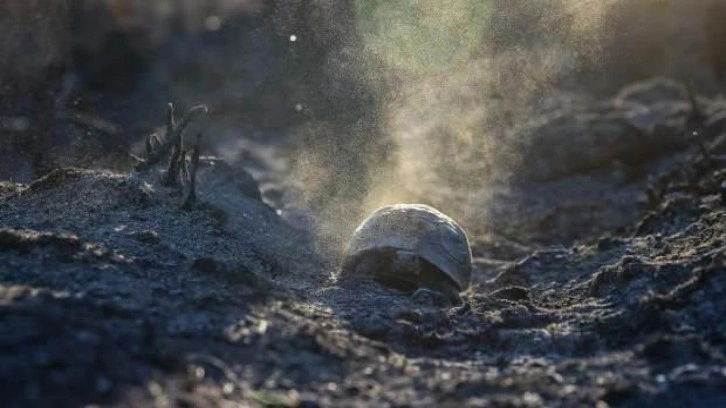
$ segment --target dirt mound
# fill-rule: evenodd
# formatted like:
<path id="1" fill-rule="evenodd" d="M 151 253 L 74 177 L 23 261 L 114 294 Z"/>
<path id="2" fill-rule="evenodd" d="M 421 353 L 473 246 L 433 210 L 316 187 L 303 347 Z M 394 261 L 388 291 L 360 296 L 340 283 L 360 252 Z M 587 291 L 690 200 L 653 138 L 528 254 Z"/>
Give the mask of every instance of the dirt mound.
<path id="1" fill-rule="evenodd" d="M 478 226 L 477 233 L 493 232 L 495 236 L 514 237 L 521 242 L 570 245 L 577 240 L 592 238 L 636 222 L 647 200 L 646 192 L 650 178 L 676 170 L 686 158 L 702 146 L 714 144 L 713 151 L 723 151 L 723 141 L 717 140 L 724 130 L 724 107 L 722 99 L 691 96 L 684 84 L 664 78 L 655 78 L 625 87 L 610 100 L 573 107 L 567 105 L 535 118 L 521 132 L 520 148 L 521 156 L 506 182 L 495 182 L 474 193 L 469 193 L 465 214 L 466 224 Z"/>
<path id="2" fill-rule="evenodd" d="M 49 234 L 71 234 L 81 240 L 112 248 L 122 256 L 136 262 L 145 262 L 168 256 L 180 265 L 202 258 L 211 258 L 223 263 L 232 263 L 255 273 L 268 275 L 282 268 L 301 274 L 308 274 L 316 259 L 303 233 L 287 225 L 268 207 L 259 200 L 259 191 L 247 173 L 236 172 L 219 160 L 207 160 L 199 172 L 199 197 L 203 201 L 190 212 L 180 209 L 181 197 L 179 191 L 161 186 L 161 175 L 155 171 L 130 175 L 104 171 L 73 169 L 59 169 L 25 187 L 18 186 L 16 191 L 4 200 L 0 224 L 37 231 L 42 236 Z"/>

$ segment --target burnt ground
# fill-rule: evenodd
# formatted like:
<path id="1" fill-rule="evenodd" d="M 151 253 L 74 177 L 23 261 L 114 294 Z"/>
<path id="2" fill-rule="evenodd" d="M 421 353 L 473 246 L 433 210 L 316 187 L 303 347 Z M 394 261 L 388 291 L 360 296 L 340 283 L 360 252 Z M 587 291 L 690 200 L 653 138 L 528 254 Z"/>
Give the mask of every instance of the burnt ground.
<path id="1" fill-rule="evenodd" d="M 111 405 L 276 406 L 725 406 L 726 402 L 726 275 L 725 271 L 726 211 L 721 184 L 726 176 L 721 155 L 706 157 L 677 144 L 651 170 L 651 183 L 625 184 L 648 198 L 631 222 L 607 234 L 569 245 L 528 246 L 474 236 L 475 282 L 463 296 L 463 304 L 453 307 L 410 298 L 368 282 L 342 283 L 334 279 L 337 262 L 318 247 L 312 232 L 278 215 L 279 211 L 260 201 L 257 187 L 244 170 L 205 158 L 199 174 L 199 203 L 182 210 L 180 192 L 160 185 L 157 169 L 142 173 L 69 168 L 57 170 L 27 185 L 3 181 L 0 185 L 0 384 L 5 406 L 107 404 Z M 557 226 L 543 224 L 544 234 Z"/>

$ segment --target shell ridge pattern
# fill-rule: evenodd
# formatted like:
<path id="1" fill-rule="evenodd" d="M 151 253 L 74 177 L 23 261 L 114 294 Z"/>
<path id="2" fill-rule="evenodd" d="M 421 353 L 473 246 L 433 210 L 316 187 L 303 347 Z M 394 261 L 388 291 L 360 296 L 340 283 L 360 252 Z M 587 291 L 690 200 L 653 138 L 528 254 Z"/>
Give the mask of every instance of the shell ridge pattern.
<path id="1" fill-rule="evenodd" d="M 398 204 L 381 208 L 370 215 L 356 229 L 350 242 L 346 259 L 346 264 L 364 253 L 391 248 L 411 251 L 434 266 L 461 290 L 468 288 L 471 272 L 471 254 L 466 234 L 458 224 L 446 215 L 431 207 L 421 204 Z"/>

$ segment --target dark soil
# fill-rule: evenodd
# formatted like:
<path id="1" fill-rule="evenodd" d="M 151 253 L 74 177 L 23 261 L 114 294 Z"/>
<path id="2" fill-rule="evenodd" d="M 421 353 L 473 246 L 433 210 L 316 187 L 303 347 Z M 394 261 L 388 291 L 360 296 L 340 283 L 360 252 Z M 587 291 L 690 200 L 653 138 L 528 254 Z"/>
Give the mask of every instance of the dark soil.
<path id="1" fill-rule="evenodd" d="M 268 6 L 227 16 L 218 31 L 176 31 L 184 16 L 170 22 L 169 33 L 150 48 L 129 48 L 101 2 L 89 11 L 69 44 L 48 24 L 58 11 L 20 13 L 7 13 L 9 38 L 51 38 L 84 52 L 73 58 L 45 47 L 33 52 L 38 68 L 15 57 L 27 41 L 7 41 L 0 82 L 11 84 L 0 103 L 0 201 L 0 394 L 3 406 L 458 406 L 726 406 L 726 103 L 719 95 L 693 96 L 681 82 L 650 76 L 684 73 L 703 91 L 718 93 L 709 68 L 724 76 L 721 12 L 714 6 L 705 49 L 700 40 L 701 9 L 680 3 L 659 19 L 648 6 L 616 7 L 602 18 L 614 24 L 601 69 L 563 69 L 557 92 L 546 85 L 526 97 L 517 93 L 531 69 L 514 59 L 501 76 L 489 74 L 485 59 L 460 66 L 466 73 L 446 72 L 397 85 L 394 74 L 377 75 L 380 62 L 368 57 L 357 29 L 355 2 L 265 2 Z M 474 257 L 473 283 L 454 307 L 434 296 L 411 297 L 368 280 L 337 280 L 341 250 L 363 207 L 396 196 L 433 205 L 461 223 L 468 231 Z M 182 107 L 208 103 L 209 117 L 188 132 L 204 132 L 195 204 L 186 205 L 183 189 L 164 186 L 162 165 L 135 172 L 127 154 L 143 155 L 144 137 L 160 127 L 165 102 L 172 99 Z M 534 66 L 548 61 L 520 46 L 540 42 L 550 51 L 553 39 L 537 11 L 545 3 L 519 2 L 523 24 L 491 24 L 509 33 L 500 47 L 521 49 Z M 607 100 L 605 95 L 630 82 L 637 81 Z M 462 131 L 479 144 L 460 144 Z M 401 177 L 398 161 L 412 166 Z M 654 29 L 651 42 L 637 36 Z M 495 5 L 505 11 L 512 1 Z M 590 88 L 579 84 L 590 76 Z"/>
<path id="2" fill-rule="evenodd" d="M 586 244 L 537 250 L 480 242 L 476 248 L 474 285 L 463 296 L 464 304 L 450 308 L 384 288 L 372 282 L 335 282 L 336 262 L 318 250 L 311 234 L 288 223 L 262 201 L 246 172 L 208 158 L 199 172 L 199 203 L 182 211 L 179 191 L 160 186 L 161 172 L 123 174 L 98 170 L 61 169 L 27 185 L 5 182 L 0 185 L 0 376 L 5 406 L 106 404 L 223 406 L 235 403 L 269 406 L 456 406 L 718 406 L 726 404 L 726 275 L 725 271 L 726 217 L 721 185 L 726 176 L 717 156 L 681 160 L 651 185 L 647 210 L 636 224 Z"/>

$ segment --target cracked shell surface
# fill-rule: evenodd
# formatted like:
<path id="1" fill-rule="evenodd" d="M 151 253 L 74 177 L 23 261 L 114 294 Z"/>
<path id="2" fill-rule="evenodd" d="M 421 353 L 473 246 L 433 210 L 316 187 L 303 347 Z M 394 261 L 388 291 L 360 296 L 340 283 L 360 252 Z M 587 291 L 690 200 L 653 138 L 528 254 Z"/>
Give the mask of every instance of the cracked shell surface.
<path id="1" fill-rule="evenodd" d="M 451 280 L 460 291 L 466 290 L 470 284 L 472 267 L 471 262 L 472 256 L 467 236 L 463 229 L 451 218 L 430 206 L 419 204 L 397 204 L 383 207 L 374 212 L 359 225 L 352 235 L 345 257 L 342 270 L 343 274 L 347 273 L 356 263 L 362 254 L 389 248 L 409 250 L 430 263 L 443 273 L 442 278 Z"/>

